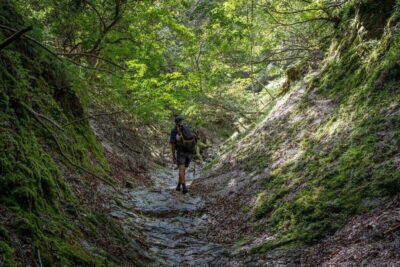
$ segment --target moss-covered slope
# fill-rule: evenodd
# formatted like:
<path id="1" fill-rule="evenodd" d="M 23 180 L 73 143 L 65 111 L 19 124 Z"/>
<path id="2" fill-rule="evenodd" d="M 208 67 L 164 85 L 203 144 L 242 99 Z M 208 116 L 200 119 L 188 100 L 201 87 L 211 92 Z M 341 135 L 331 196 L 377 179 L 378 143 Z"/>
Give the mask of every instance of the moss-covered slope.
<path id="1" fill-rule="evenodd" d="M 88 174 L 88 171 L 104 178 L 109 168 L 99 145 L 86 120 L 80 120 L 72 124 L 68 123 L 85 116 L 85 109 L 81 100 L 85 98 L 79 73 L 67 69 L 62 62 L 27 39 L 20 39 L 0 52 L 0 261 L 6 266 L 36 266 L 41 261 L 42 266 L 113 266 L 127 259 L 133 264 L 140 265 L 139 254 L 114 223 L 100 213 L 80 206 L 71 184 L 84 187 L 94 176 Z M 0 24 L 20 30 L 24 25 L 23 19 L 17 14 L 9 1 L 2 1 L 0 9 Z M 112 257 L 112 242 L 119 242 L 125 246 L 124 258 Z M 0 41 L 11 35 L 11 31 L 2 28 L 0 32 Z M 36 38 L 40 38 L 40 33 L 33 32 Z"/>
<path id="2" fill-rule="evenodd" d="M 233 150 L 222 156 L 221 163 L 229 161 L 235 166 L 249 173 L 253 172 L 248 182 L 262 181 L 257 195 L 250 204 L 254 222 L 260 232 L 269 232 L 275 237 L 254 250 L 263 251 L 285 244 L 312 244 L 333 233 L 343 225 L 352 215 L 367 212 L 400 192 L 400 103 L 400 60 L 399 5 L 392 1 L 350 1 L 341 13 L 342 21 L 340 26 L 319 72 L 310 74 L 287 94 L 279 100 L 274 108 L 259 125 L 245 136 Z M 226 164 L 219 169 L 226 168 Z"/>

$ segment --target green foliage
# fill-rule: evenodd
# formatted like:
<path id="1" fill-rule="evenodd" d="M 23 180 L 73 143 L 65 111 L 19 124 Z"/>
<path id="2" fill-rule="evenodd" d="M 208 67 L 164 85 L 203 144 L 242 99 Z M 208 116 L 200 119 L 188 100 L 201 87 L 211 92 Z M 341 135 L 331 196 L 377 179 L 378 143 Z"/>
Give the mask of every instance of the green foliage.
<path id="1" fill-rule="evenodd" d="M 14 250 L 6 243 L 2 241 L 0 241 L 0 259 L 4 265 L 5 266 L 16 267 L 17 265 L 15 261 L 13 259 L 13 254 Z"/>
<path id="2" fill-rule="evenodd" d="M 321 40 L 332 33 L 332 22 L 328 19 L 318 19 L 333 16 L 341 6 L 327 1 L 293 1 L 283 4 L 279 1 L 195 1 L 191 0 L 183 1 L 77 1 L 73 3 L 68 0 L 59 1 L 49 0 L 40 2 L 13 0 L 18 9 L 35 27 L 34 37 L 55 45 L 54 50 L 70 53 L 69 57 L 83 66 L 100 69 L 97 73 L 83 68 L 78 72 L 72 63 L 69 68 L 76 78 L 71 81 L 82 92 L 87 89 L 83 103 L 88 104 L 89 98 L 106 107 L 111 106 L 124 111 L 146 124 L 160 124 L 164 126 L 174 113 L 183 113 L 196 123 L 215 129 L 220 136 L 231 135 L 234 125 L 230 122 L 240 119 L 250 120 L 246 113 L 257 111 L 262 105 L 263 99 L 254 100 L 251 91 L 260 92 L 271 77 L 282 72 L 282 68 L 308 57 L 318 50 Z M 89 88 L 80 82 L 84 77 L 90 82 Z M 289 32 L 284 24 L 296 24 Z M 304 19 L 314 23 L 302 23 Z M 295 47 L 286 47 L 291 42 Z M 294 10 L 305 10 L 301 12 L 290 12 Z M 123 67 L 116 67 L 111 61 Z M 221 117 L 226 123 L 220 124 Z M 291 17 L 282 13 L 289 12 Z"/>

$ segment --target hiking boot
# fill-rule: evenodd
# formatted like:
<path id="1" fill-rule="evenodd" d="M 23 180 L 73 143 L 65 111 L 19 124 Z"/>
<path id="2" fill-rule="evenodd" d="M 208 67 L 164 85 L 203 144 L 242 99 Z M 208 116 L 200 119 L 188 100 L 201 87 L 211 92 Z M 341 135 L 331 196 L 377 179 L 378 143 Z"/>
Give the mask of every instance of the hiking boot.
<path id="1" fill-rule="evenodd" d="M 176 188 L 176 191 L 181 191 L 181 185 L 179 182 Z"/>
<path id="2" fill-rule="evenodd" d="M 185 184 L 182 184 L 182 193 L 185 194 L 188 192 L 188 191 Z"/>

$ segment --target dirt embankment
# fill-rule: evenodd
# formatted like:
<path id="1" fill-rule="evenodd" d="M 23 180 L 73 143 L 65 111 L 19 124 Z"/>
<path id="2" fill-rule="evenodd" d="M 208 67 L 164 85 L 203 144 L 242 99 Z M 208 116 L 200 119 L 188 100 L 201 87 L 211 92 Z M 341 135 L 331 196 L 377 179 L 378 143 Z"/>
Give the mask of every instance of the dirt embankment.
<path id="1" fill-rule="evenodd" d="M 366 1 L 349 7 L 351 12 L 344 14 L 344 21 L 353 21 L 341 29 L 318 73 L 311 73 L 292 87 L 287 94 L 279 98 L 262 122 L 230 142 L 216 158 L 208 173 L 193 185 L 208 201 L 211 225 L 210 235 L 213 241 L 231 244 L 234 248 L 233 255 L 238 258 L 238 263 L 247 266 L 314 266 L 318 265 L 333 266 L 395 266 L 399 264 L 399 239 L 398 194 L 400 186 L 399 165 L 400 152 L 399 139 L 400 112 L 398 88 L 399 81 L 397 73 L 399 58 L 399 8 L 389 1 L 390 9 L 379 13 L 382 30 L 378 34 L 365 18 L 371 13 L 376 13 L 369 4 L 380 5 L 379 1 Z M 370 46 L 366 49 L 364 43 L 369 42 Z"/>

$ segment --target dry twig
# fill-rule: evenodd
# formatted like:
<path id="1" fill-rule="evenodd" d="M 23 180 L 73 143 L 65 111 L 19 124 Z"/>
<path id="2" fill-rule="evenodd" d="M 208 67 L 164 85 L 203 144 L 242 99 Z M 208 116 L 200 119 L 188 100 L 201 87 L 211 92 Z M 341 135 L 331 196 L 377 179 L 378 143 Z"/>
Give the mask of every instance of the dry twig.
<path id="1" fill-rule="evenodd" d="M 397 224 L 397 225 L 393 227 L 385 232 L 384 231 L 384 235 L 386 235 L 400 229 L 400 224 Z"/>
<path id="2" fill-rule="evenodd" d="M 37 251 L 39 263 L 40 267 L 43 267 L 43 264 L 41 259 L 40 250 L 38 249 Z"/>

